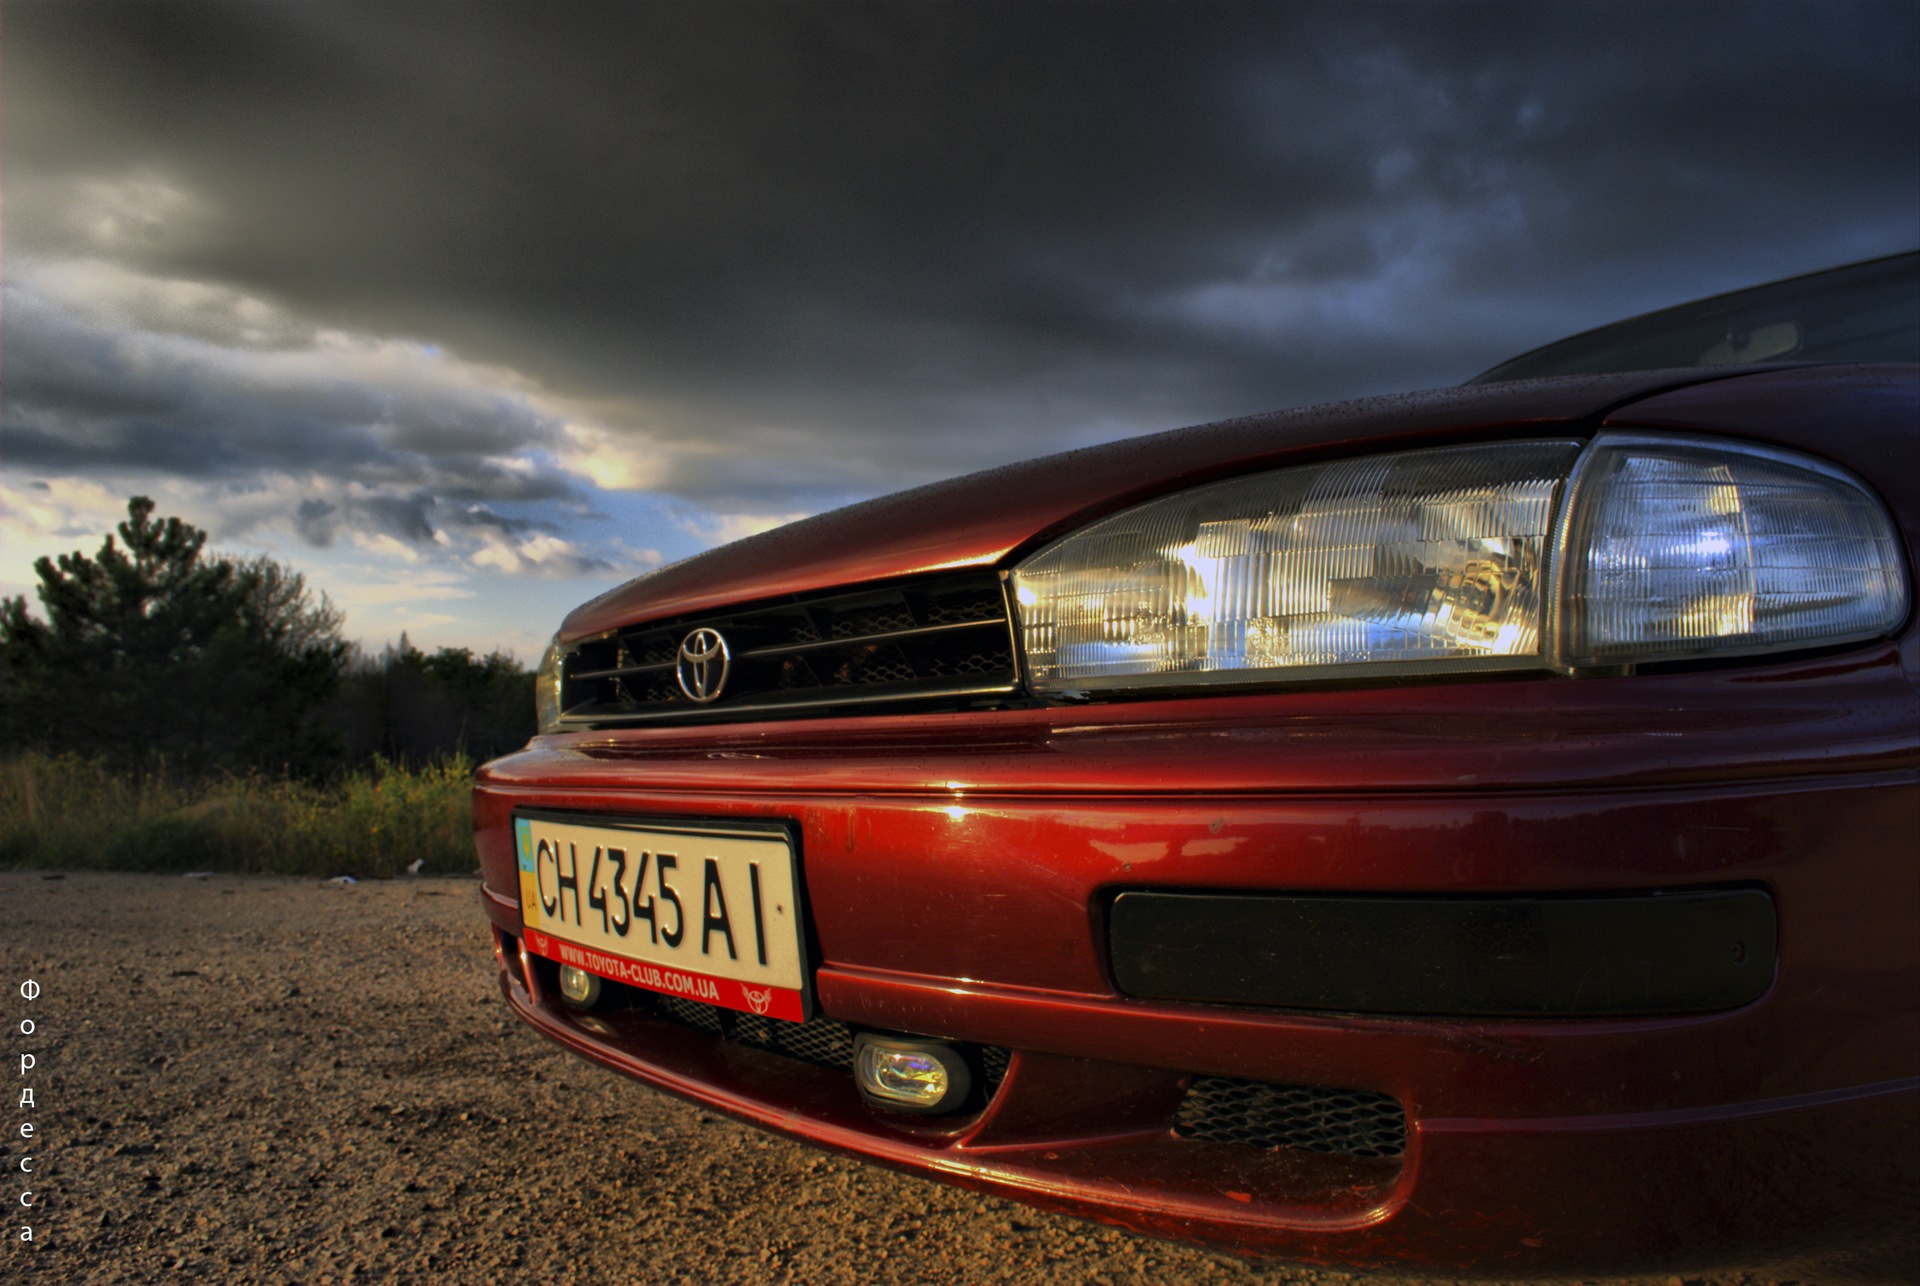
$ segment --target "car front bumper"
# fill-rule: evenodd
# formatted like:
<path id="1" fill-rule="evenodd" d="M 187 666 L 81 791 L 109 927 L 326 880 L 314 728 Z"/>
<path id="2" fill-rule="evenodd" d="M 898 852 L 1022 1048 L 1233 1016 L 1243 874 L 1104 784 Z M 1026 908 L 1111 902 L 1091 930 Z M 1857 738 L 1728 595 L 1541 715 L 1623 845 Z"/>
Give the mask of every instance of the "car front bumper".
<path id="1" fill-rule="evenodd" d="M 1051 1208 L 1252 1255 L 1524 1274 L 1789 1258 L 1898 1233 L 1920 1189 L 1920 872 L 1920 706 L 1899 648 L 1762 668 L 1579 681 L 1544 679 L 556 736 L 486 767 L 477 786 L 475 823 L 505 996 L 518 1015 L 563 1046 L 640 1080 L 798 1139 Z M 1655 1016 L 1407 1017 L 1140 999 L 1121 992 L 1108 948 L 1112 899 L 1121 892 L 1538 897 L 1764 889 L 1778 914 L 1778 963 L 1756 999 L 1732 1009 Z M 1004 1077 L 984 1109 L 963 1117 L 910 1118 L 869 1107 L 846 1072 L 792 1060 L 631 1008 L 580 1013 L 558 1002 L 549 965 L 525 948 L 509 822 L 517 807 L 656 820 L 778 820 L 796 826 L 810 914 L 818 1012 L 853 1028 L 928 1035 L 1012 1052 Z M 1406 1113 L 1406 1144 L 1397 1156 L 1247 1146 L 1175 1133 L 1194 1078 L 1390 1095 Z"/>

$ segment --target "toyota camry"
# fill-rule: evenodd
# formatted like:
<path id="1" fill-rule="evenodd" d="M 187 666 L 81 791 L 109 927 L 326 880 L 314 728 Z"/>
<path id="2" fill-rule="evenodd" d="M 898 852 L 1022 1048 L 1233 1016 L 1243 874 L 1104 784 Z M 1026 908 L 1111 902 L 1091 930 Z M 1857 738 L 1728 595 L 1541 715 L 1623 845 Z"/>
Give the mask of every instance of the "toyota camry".
<path id="1" fill-rule="evenodd" d="M 1897 1235 L 1920 1202 L 1920 635 L 1912 622 L 1914 541 L 1920 522 L 1920 254 L 1906 254 L 1686 304 L 1548 345 L 1454 388 L 1255 416 L 1089 448 L 944 482 L 815 517 L 657 570 L 579 607 L 562 624 L 539 673 L 539 736 L 479 774 L 475 821 L 501 989 L 514 1014 L 563 1047 L 645 1084 L 809 1143 L 1048 1208 L 1247 1255 L 1520 1274 L 1789 1258 Z"/>

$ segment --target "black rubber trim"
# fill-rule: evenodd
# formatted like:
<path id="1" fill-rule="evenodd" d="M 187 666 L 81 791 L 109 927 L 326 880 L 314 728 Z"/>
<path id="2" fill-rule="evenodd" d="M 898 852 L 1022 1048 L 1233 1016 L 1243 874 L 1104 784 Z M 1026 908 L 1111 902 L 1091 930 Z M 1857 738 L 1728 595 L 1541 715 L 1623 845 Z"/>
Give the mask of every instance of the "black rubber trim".
<path id="1" fill-rule="evenodd" d="M 1742 888 L 1626 895 L 1556 896 L 1339 896 L 1122 892 L 1112 901 L 1109 943 L 1114 975 L 1122 992 L 1140 998 L 1408 1016 L 1534 1016 L 1573 1017 L 1687 1013 L 1736 1008 L 1762 997 L 1774 978 L 1777 929 L 1773 899 L 1762 889 Z"/>

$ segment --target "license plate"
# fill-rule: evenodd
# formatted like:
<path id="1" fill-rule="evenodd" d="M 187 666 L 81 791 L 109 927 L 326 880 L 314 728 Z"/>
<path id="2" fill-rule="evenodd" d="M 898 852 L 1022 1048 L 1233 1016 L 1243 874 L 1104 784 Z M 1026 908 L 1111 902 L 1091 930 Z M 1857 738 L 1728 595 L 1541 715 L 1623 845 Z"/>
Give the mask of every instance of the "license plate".
<path id="1" fill-rule="evenodd" d="M 586 821 L 554 814 L 516 813 L 514 821 L 522 912 L 529 948 L 544 957 L 641 989 L 795 1022 L 805 1021 L 810 1011 L 795 848 L 788 830 L 774 826 L 664 826 L 615 820 Z"/>

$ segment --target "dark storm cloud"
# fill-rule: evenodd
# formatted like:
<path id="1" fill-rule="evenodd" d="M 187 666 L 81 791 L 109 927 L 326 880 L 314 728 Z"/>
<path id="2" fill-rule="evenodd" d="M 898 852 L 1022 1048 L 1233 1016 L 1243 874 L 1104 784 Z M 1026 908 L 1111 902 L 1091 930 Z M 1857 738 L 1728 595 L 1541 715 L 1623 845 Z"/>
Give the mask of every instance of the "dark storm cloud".
<path id="1" fill-rule="evenodd" d="M 317 548 L 326 548 L 332 545 L 338 533 L 341 510 L 338 505 L 316 498 L 306 498 L 296 506 L 293 517 L 295 530 L 306 543 Z"/>
<path id="2" fill-rule="evenodd" d="M 363 501 L 360 507 L 363 513 L 373 520 L 374 529 L 412 543 L 432 543 L 436 530 L 428 515 L 436 503 L 431 495 L 421 494 L 409 497 L 378 496 Z"/>
<path id="3" fill-rule="evenodd" d="M 77 5 L 11 3 L 4 125 L 13 244 L 44 255 L 112 254 L 147 273 L 257 289 L 316 322 L 376 335 L 421 335 L 601 406 L 608 425 L 666 445 L 661 486 L 726 507 L 802 507 L 1095 438 L 1307 401 L 1456 380 L 1557 334 L 1688 296 L 1913 245 L 1920 189 L 1915 10 L 1903 4 L 1103 5 Z M 432 400 L 372 438 L 377 389 L 320 390 L 271 425 L 234 425 L 182 387 L 120 380 L 86 334 L 32 335 L 8 307 L 8 450 L 52 468 L 99 449 L 173 468 L 152 427 L 208 415 L 199 467 L 226 470 L 271 449 L 303 467 L 376 474 L 447 500 L 525 498 L 552 480 L 497 476 L 488 440 L 552 433 L 534 417 L 448 415 Z M 128 173 L 184 195 L 166 220 L 123 194 L 89 206 L 72 194 Z"/>
<path id="4" fill-rule="evenodd" d="M 576 484 L 555 468 L 516 468 L 505 462 L 517 451 L 558 440 L 558 425 L 509 391 L 489 388 L 416 347 L 346 343 L 286 333 L 267 351 L 207 340 L 208 327 L 164 328 L 165 318 L 134 320 L 121 305 L 130 290 L 160 288 L 97 266 L 55 274 L 20 268 L 5 286 L 5 452 L 10 465 L 51 473 L 99 475 L 146 469 L 194 479 L 242 480 L 265 475 L 326 478 L 375 494 L 356 506 L 379 519 L 378 528 L 415 541 L 433 537 L 425 520 L 400 518 L 419 494 L 472 502 L 538 503 L 575 498 Z M 330 543 L 333 506 L 295 513 L 295 527 L 314 544 Z M 278 315 L 230 298 L 227 313 L 250 313 L 270 327 L 290 333 Z M 189 290 L 188 312 L 205 301 Z"/>

